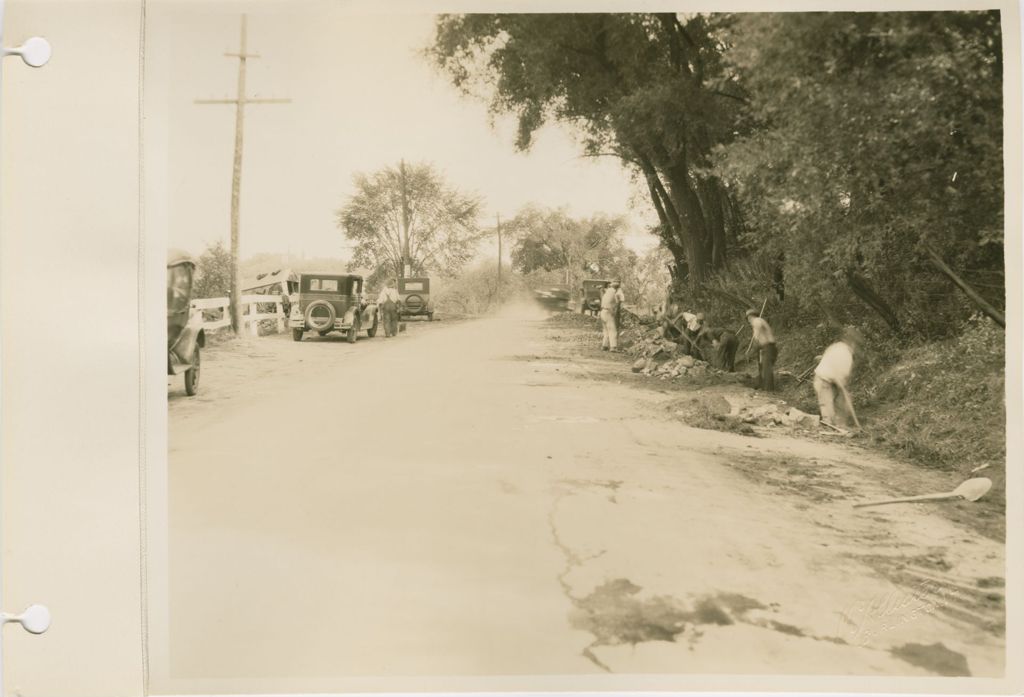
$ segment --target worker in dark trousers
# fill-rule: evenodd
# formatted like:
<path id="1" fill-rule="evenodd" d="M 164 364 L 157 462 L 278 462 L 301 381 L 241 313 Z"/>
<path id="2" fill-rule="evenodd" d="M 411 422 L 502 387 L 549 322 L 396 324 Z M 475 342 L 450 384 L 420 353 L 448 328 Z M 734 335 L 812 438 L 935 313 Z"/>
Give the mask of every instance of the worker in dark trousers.
<path id="1" fill-rule="evenodd" d="M 400 297 L 396 287 L 396 280 L 390 277 L 378 297 L 377 302 L 382 311 L 385 333 L 385 337 L 392 337 L 398 334 L 398 316 Z"/>
<path id="2" fill-rule="evenodd" d="M 718 327 L 705 327 L 701 332 L 698 338 L 698 345 L 701 346 L 702 353 L 707 356 L 715 355 L 717 368 L 730 372 L 735 372 L 735 357 L 738 347 L 738 339 L 735 333 L 730 330 Z M 709 343 L 711 351 L 706 348 Z"/>
<path id="3" fill-rule="evenodd" d="M 775 392 L 775 372 L 774 367 L 778 354 L 778 350 L 773 331 L 768 322 L 761 317 L 757 311 L 751 309 L 746 312 L 746 318 L 751 326 L 753 333 L 753 342 L 757 342 L 758 350 L 758 375 L 753 388 L 771 392 Z"/>

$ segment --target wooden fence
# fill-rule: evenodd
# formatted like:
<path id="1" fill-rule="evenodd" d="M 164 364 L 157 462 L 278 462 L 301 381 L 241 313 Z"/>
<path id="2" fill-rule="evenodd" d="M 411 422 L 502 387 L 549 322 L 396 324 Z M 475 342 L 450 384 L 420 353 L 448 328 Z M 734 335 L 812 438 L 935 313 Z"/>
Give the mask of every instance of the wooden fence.
<path id="1" fill-rule="evenodd" d="M 285 332 L 286 322 L 281 295 L 242 295 L 242 321 L 241 332 L 247 332 L 253 336 L 259 336 L 259 323 L 264 320 L 275 320 L 277 332 Z M 191 306 L 192 310 L 202 312 L 204 330 L 213 332 L 230 326 L 229 299 L 225 298 L 197 299 L 192 301 Z"/>

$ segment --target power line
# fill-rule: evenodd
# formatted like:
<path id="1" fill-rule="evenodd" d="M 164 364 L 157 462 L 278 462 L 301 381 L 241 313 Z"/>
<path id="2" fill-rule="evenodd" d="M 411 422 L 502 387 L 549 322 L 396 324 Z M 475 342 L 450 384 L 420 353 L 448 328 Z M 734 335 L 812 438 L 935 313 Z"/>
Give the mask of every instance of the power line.
<path id="1" fill-rule="evenodd" d="M 239 223 L 240 189 L 242 166 L 244 113 L 246 104 L 279 104 L 292 102 L 287 98 L 275 98 L 263 99 L 246 96 L 246 70 L 247 60 L 251 58 L 260 58 L 259 54 L 247 52 L 247 17 L 243 14 L 241 18 L 240 50 L 236 53 L 227 52 L 225 56 L 238 59 L 239 63 L 237 91 L 235 99 L 196 99 L 195 104 L 232 104 L 236 106 L 236 119 L 231 201 L 231 272 L 229 305 L 232 330 L 238 335 L 241 324 L 241 310 L 239 280 Z"/>

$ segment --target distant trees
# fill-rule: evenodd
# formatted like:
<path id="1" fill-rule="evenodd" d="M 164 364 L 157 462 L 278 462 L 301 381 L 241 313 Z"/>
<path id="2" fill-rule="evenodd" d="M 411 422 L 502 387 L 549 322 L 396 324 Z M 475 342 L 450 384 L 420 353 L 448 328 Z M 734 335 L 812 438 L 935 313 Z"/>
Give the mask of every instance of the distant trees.
<path id="1" fill-rule="evenodd" d="M 207 298 L 228 297 L 230 289 L 232 258 L 230 252 L 224 245 L 223 241 L 217 241 L 206 248 L 197 260 L 197 266 L 193 286 L 193 298 Z"/>
<path id="2" fill-rule="evenodd" d="M 584 276 L 605 277 L 620 275 L 636 263 L 636 254 L 624 246 L 622 238 L 625 222 L 622 218 L 599 215 L 584 219 L 571 218 L 564 209 L 553 210 L 529 206 L 525 208 L 503 226 L 514 240 L 511 251 L 512 268 L 527 275 L 538 270 L 561 272 L 565 285 L 575 288 Z"/>
<path id="3" fill-rule="evenodd" d="M 496 264 L 491 260 L 481 260 L 464 268 L 457 276 L 439 279 L 432 290 L 435 306 L 440 312 L 473 315 L 479 315 L 487 313 L 521 293 L 524 288 L 523 277 L 516 275 L 505 273 L 499 282 Z"/>
<path id="4" fill-rule="evenodd" d="M 429 269 L 453 274 L 470 258 L 481 235 L 479 225 L 480 203 L 478 197 L 457 191 L 446 183 L 441 175 L 429 164 L 408 165 L 403 161 L 396 167 L 386 167 L 371 174 L 357 174 L 354 179 L 356 191 L 337 214 L 337 222 L 346 237 L 356 243 L 352 265 L 366 267 L 403 277 L 405 266 L 415 276 Z"/>

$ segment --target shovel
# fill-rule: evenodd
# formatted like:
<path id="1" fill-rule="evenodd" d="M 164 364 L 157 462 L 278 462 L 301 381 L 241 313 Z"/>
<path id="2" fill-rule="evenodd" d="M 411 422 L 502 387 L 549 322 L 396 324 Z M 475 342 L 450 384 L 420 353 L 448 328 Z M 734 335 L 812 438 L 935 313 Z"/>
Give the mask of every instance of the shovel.
<path id="1" fill-rule="evenodd" d="M 908 497 L 885 499 L 878 501 L 854 504 L 854 507 L 862 507 L 896 503 L 922 501 L 933 501 L 955 499 L 962 499 L 973 502 L 978 500 L 988 492 L 993 484 L 989 478 L 973 478 L 964 482 L 951 492 L 934 494 L 928 494 Z"/>

